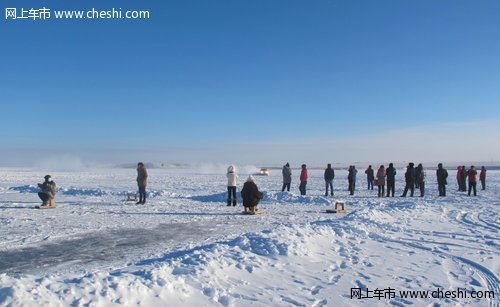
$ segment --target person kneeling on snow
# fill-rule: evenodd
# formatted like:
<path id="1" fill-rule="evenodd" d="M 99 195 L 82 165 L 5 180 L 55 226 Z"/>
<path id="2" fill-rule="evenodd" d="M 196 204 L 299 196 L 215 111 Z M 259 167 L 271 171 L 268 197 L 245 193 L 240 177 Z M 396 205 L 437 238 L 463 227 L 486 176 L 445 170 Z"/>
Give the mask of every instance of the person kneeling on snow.
<path id="1" fill-rule="evenodd" d="M 38 193 L 38 195 L 43 202 L 41 206 L 39 207 L 44 208 L 51 207 L 51 208 L 55 207 L 55 203 L 54 199 L 56 191 L 56 186 L 55 182 L 53 182 L 50 175 L 46 175 L 44 183 L 40 184 L 38 184 L 38 187 L 43 191 Z"/>
<path id="2" fill-rule="evenodd" d="M 253 176 L 249 176 L 242 189 L 241 193 L 243 200 L 244 212 L 248 212 L 255 215 L 256 208 L 259 202 L 263 197 L 263 193 L 259 191 L 254 179 Z"/>

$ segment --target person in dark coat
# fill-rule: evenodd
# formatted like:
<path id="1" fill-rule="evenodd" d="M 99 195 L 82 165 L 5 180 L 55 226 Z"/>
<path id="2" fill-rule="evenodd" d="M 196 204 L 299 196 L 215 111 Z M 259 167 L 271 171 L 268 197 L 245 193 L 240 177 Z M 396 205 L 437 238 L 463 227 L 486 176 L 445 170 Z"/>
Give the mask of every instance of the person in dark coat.
<path id="1" fill-rule="evenodd" d="M 424 171 L 423 166 L 420 162 L 420 164 L 418 164 L 416 172 L 416 182 L 420 191 L 420 197 L 424 197 L 425 191 L 425 169 Z"/>
<path id="2" fill-rule="evenodd" d="M 419 189 L 419 185 L 420 181 L 419 183 L 420 173 L 421 169 L 418 168 L 418 165 L 417 168 L 415 170 L 415 188 L 418 189 Z"/>
<path id="3" fill-rule="evenodd" d="M 292 174 L 289 163 L 286 163 L 286 165 L 284 165 L 282 171 L 283 180 L 282 193 L 285 189 L 286 188 L 289 193 L 290 189 L 291 182 L 292 176 Z"/>
<path id="4" fill-rule="evenodd" d="M 148 174 L 144 164 L 140 161 L 137 166 L 137 181 L 139 193 L 139 201 L 135 204 L 145 204 L 146 202 L 146 190 Z"/>
<path id="5" fill-rule="evenodd" d="M 415 180 L 415 172 L 414 163 L 410 162 L 407 167 L 407 170 L 405 174 L 405 183 L 406 183 L 404 191 L 401 197 L 406 197 L 408 190 L 410 190 L 410 196 L 412 197 L 414 196 Z"/>
<path id="6" fill-rule="evenodd" d="M 474 196 L 477 196 L 477 192 L 476 188 L 477 184 L 477 180 L 476 178 L 477 172 L 474 166 L 470 166 L 472 167 L 467 171 L 468 183 L 468 196 L 472 195 L 471 194 L 471 190 L 473 190 L 474 194 Z"/>
<path id="7" fill-rule="evenodd" d="M 39 208 L 51 208 L 55 207 L 55 200 L 54 202 L 56 191 L 56 185 L 54 181 L 52 179 L 50 175 L 46 175 L 44 178 L 45 180 L 42 184 L 38 184 L 38 186 L 41 190 L 42 191 L 38 193 L 39 198 L 42 200 L 42 204 Z"/>
<path id="8" fill-rule="evenodd" d="M 461 174 L 461 191 L 466 192 L 467 190 L 466 179 L 467 181 L 467 170 L 465 166 L 466 165 L 462 165 Z"/>
<path id="9" fill-rule="evenodd" d="M 442 197 L 446 196 L 446 189 L 448 173 L 446 169 L 444 169 L 442 163 L 440 163 L 438 164 L 438 168 L 436 171 L 437 180 L 438 186 L 439 196 L 443 196 Z"/>
<path id="10" fill-rule="evenodd" d="M 482 188 L 480 189 L 485 190 L 486 173 L 486 169 L 483 165 L 481 168 L 481 170 L 479 178 L 481 182 Z"/>
<path id="11" fill-rule="evenodd" d="M 306 189 L 308 177 L 308 172 L 306 166 L 306 164 L 302 164 L 301 169 L 300 179 L 300 183 L 299 188 L 301 195 L 306 195 Z"/>
<path id="12" fill-rule="evenodd" d="M 374 178 L 374 171 L 371 165 L 369 165 L 369 166 L 365 171 L 365 173 L 367 176 L 368 190 L 373 190 Z"/>
<path id="13" fill-rule="evenodd" d="M 325 170 L 324 175 L 325 183 L 326 187 L 325 196 L 328 196 L 328 192 L 329 186 L 331 191 L 331 196 L 333 196 L 333 180 L 335 176 L 334 170 L 331 166 L 331 164 L 328 164 L 326 169 Z"/>
<path id="14" fill-rule="evenodd" d="M 256 208 L 258 204 L 263 197 L 263 193 L 259 191 L 253 176 L 249 176 L 243 187 L 241 191 L 241 195 L 243 200 L 244 212 L 248 212 L 252 214 L 255 214 L 257 208 Z"/>
<path id="15" fill-rule="evenodd" d="M 387 197 L 391 196 L 394 197 L 395 189 L 395 177 L 397 172 L 393 165 L 393 163 L 389 163 L 389 167 L 386 169 L 387 183 Z"/>
<path id="16" fill-rule="evenodd" d="M 348 187 L 350 194 L 350 195 L 354 195 L 356 180 L 357 170 L 356 170 L 354 165 L 352 165 L 349 167 L 348 174 L 348 183 L 349 183 Z"/>

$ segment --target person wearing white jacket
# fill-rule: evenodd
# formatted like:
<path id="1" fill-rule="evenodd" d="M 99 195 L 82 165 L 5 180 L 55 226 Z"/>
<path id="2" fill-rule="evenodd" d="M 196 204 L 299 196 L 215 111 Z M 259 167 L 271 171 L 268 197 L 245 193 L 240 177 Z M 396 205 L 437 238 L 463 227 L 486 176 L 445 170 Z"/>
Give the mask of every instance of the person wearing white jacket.
<path id="1" fill-rule="evenodd" d="M 232 201 L 233 206 L 237 206 L 237 199 L 236 188 L 238 176 L 236 170 L 235 166 L 231 165 L 228 168 L 227 172 L 228 186 L 227 206 L 230 206 Z"/>

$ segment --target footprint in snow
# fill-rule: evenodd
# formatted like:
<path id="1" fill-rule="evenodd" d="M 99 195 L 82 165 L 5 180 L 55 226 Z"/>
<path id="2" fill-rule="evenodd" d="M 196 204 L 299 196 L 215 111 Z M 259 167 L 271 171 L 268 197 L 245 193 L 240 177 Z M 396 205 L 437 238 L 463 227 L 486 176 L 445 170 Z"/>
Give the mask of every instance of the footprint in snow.
<path id="1" fill-rule="evenodd" d="M 335 275 L 337 276 L 333 276 L 329 277 L 329 283 L 330 285 L 334 285 L 338 283 L 342 276 L 340 275 Z"/>
<path id="2" fill-rule="evenodd" d="M 318 307 L 327 306 L 328 301 L 325 299 L 321 299 L 323 300 L 318 300 L 313 303 L 312 306 L 313 307 Z"/>
<path id="3" fill-rule="evenodd" d="M 477 279 L 473 278 L 470 279 L 472 279 L 469 283 L 470 285 L 479 287 L 483 287 L 483 286 Z"/>
<path id="4" fill-rule="evenodd" d="M 318 285 L 313 287 L 310 290 L 311 295 L 317 295 L 319 292 L 323 287 Z"/>
<path id="5" fill-rule="evenodd" d="M 362 290 L 367 289 L 367 286 L 359 280 L 356 280 L 355 282 L 358 288 L 361 288 Z"/>
<path id="6" fill-rule="evenodd" d="M 369 280 L 371 280 L 371 277 L 360 272 L 358 272 L 357 275 L 368 281 Z"/>

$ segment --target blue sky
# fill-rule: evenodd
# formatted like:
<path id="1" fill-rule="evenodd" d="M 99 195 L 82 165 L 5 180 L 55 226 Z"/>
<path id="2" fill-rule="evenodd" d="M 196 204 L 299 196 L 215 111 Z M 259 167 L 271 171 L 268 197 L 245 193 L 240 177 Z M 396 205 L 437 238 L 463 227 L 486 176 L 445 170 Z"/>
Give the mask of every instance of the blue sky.
<path id="1" fill-rule="evenodd" d="M 500 160 L 500 149 L 485 141 L 498 133 L 500 113 L 500 1 L 273 1 L 218 1 L 91 1 L 9 1 L 2 2 L 7 7 L 47 7 L 53 9 L 146 9 L 152 11 L 150 20 L 48 21 L 0 21 L 0 33 L 3 41 L 0 86 L 2 120 L 0 156 L 4 162 L 28 163 L 42 155 L 75 155 L 92 162 L 120 162 L 142 160 L 178 162 L 206 161 L 281 164 L 277 159 L 296 161 L 333 159 L 347 162 L 354 154 L 358 160 L 384 159 L 406 160 L 408 153 L 397 148 L 421 142 L 415 158 L 421 161 L 434 161 L 449 149 L 449 139 L 466 144 L 461 155 L 450 151 L 449 160 Z M 393 148 L 379 148 L 370 140 L 395 136 Z M 423 131 L 409 139 L 399 131 Z M 456 132 L 476 129 L 483 127 L 477 134 Z M 476 149 L 490 147 L 487 155 Z M 372 147 L 363 149 L 362 144 L 369 141 Z M 370 153 L 372 149 L 380 153 L 377 157 Z M 458 128 L 442 129 L 448 124 Z"/>

